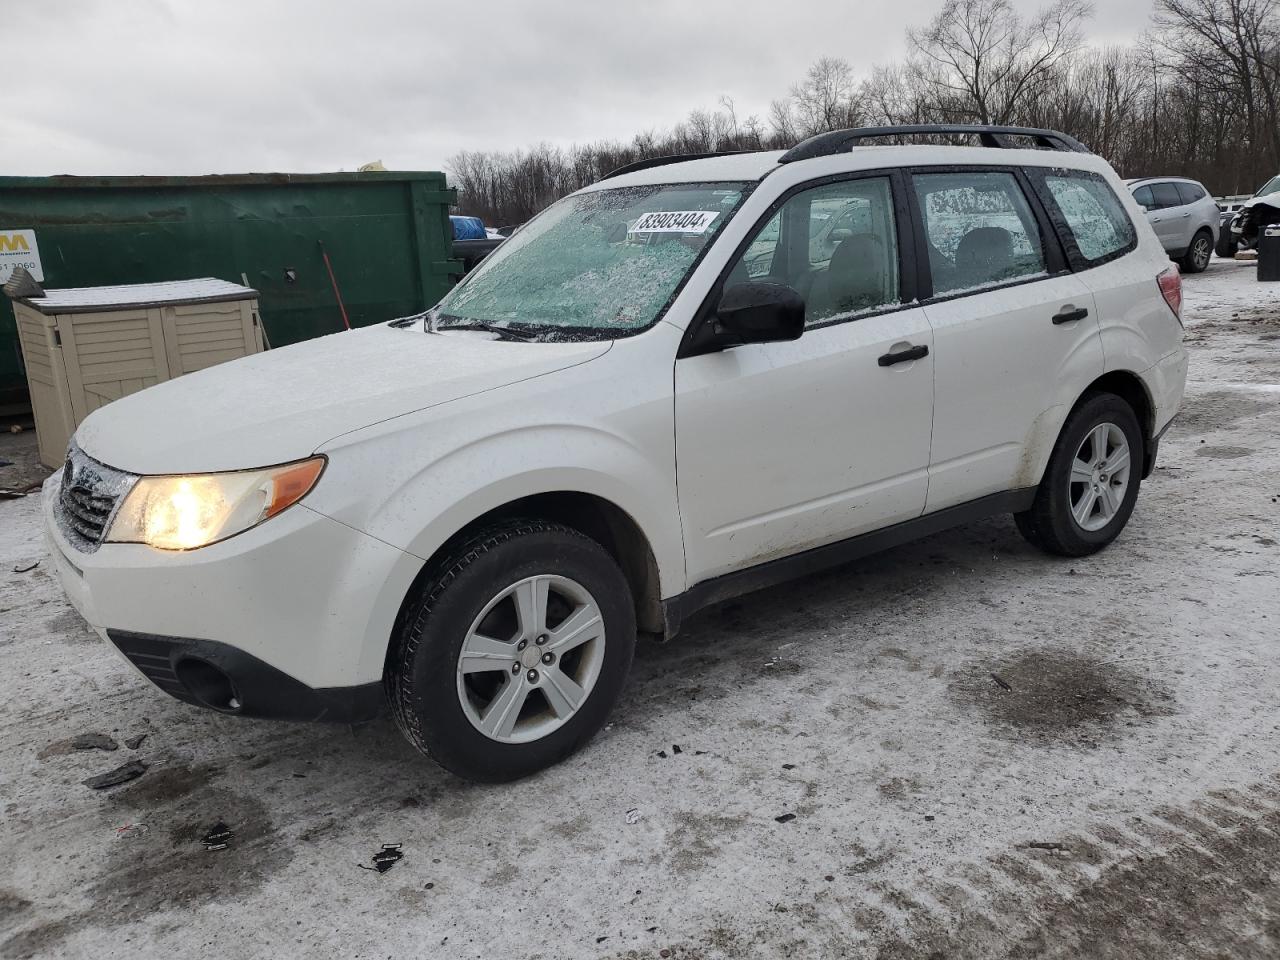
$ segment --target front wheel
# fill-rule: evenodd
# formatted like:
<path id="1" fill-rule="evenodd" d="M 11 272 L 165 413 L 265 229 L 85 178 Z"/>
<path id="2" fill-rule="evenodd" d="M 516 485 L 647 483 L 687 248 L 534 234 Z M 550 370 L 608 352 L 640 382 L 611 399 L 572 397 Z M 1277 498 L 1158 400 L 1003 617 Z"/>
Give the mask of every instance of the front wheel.
<path id="1" fill-rule="evenodd" d="M 603 724 L 620 693 L 632 660 L 636 631 L 629 584 L 611 555 L 599 544 L 567 526 L 539 520 L 515 520 L 488 527 L 461 542 L 433 571 L 409 602 L 388 661 L 386 687 L 396 722 L 411 744 L 457 775 L 477 781 L 500 782 L 521 778 L 560 761 L 586 742 Z"/>
<path id="2" fill-rule="evenodd" d="M 1201 229 L 1194 237 L 1186 253 L 1181 261 L 1183 272 L 1192 274 L 1204 272 L 1208 267 L 1211 261 L 1214 249 L 1213 239 L 1209 230 Z"/>
<path id="3" fill-rule="evenodd" d="M 1031 509 L 1015 517 L 1019 529 L 1030 543 L 1052 553 L 1068 556 L 1084 556 L 1100 550 L 1116 538 L 1127 523 L 1136 502 L 1145 452 L 1143 434 L 1133 410 L 1125 400 L 1115 394 L 1096 394 L 1088 398 L 1070 414 L 1060 434 Z"/>

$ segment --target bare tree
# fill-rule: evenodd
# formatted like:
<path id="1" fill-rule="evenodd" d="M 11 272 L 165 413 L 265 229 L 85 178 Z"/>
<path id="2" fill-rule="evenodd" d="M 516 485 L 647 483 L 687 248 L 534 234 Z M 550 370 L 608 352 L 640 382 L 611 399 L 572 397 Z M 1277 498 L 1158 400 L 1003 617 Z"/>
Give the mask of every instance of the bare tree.
<path id="1" fill-rule="evenodd" d="M 1275 123 L 1280 102 L 1280 80 L 1277 51 L 1280 46 L 1280 27 L 1277 23 L 1277 0 L 1157 0 L 1155 18 L 1157 42 L 1168 56 L 1170 64 L 1185 77 L 1207 85 L 1216 84 L 1229 87 L 1243 112 L 1252 143 L 1265 145 L 1272 157 L 1280 157 L 1280 124 Z"/>
<path id="2" fill-rule="evenodd" d="M 859 78 L 845 60 L 822 57 L 760 118 L 740 119 L 735 99 L 725 94 L 715 109 L 696 109 L 668 130 L 645 130 L 628 141 L 603 141 L 562 149 L 545 145 L 503 153 L 460 152 L 449 164 L 464 209 L 498 225 L 520 222 L 564 194 L 595 181 L 624 164 L 651 157 L 716 150 L 785 148 L 814 133 L 861 124 L 908 124 L 963 120 L 1051 127 L 1075 135 L 1127 176 L 1187 175 L 1224 194 L 1250 191 L 1280 170 L 1280 0 L 1157 0 L 1152 35 L 1133 47 L 1083 48 L 1080 30 L 1091 11 L 1085 0 L 1059 0 L 1032 17 L 1018 16 L 1011 0 L 946 0 L 929 24 L 908 34 L 913 52 L 905 61 L 875 66 Z"/>
<path id="3" fill-rule="evenodd" d="M 917 70 L 934 93 L 939 110 L 984 123 L 1007 123 L 1046 86 L 1057 67 L 1083 44 L 1081 25 L 1093 14 L 1089 0 L 1058 0 L 1027 21 L 1017 14 L 1008 0 L 946 0 L 941 10 L 926 27 L 907 31 Z"/>

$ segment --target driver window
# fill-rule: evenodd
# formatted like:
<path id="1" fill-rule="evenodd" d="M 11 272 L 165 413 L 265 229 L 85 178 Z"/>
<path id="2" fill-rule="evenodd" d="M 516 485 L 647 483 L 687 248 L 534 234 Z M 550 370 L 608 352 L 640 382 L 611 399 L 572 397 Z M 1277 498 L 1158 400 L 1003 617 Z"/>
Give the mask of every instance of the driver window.
<path id="1" fill-rule="evenodd" d="M 887 178 L 867 178 L 823 185 L 797 194 L 761 227 L 731 271 L 726 285 L 752 280 L 782 283 L 795 288 L 805 300 L 807 328 L 845 320 L 900 304 L 897 239 L 891 185 Z"/>

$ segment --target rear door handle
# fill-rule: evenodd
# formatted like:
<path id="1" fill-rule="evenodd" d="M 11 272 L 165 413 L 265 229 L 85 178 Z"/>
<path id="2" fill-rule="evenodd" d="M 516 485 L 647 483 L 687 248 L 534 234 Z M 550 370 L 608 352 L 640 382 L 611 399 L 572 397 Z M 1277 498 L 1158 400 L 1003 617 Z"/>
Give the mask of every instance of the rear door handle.
<path id="1" fill-rule="evenodd" d="M 1089 312 L 1086 308 L 1077 308 L 1073 309 L 1065 309 L 1052 317 L 1052 323 L 1055 325 L 1060 325 L 1084 319 L 1088 316 Z"/>
<path id="2" fill-rule="evenodd" d="M 918 345 L 902 350 L 881 355 L 878 359 L 878 366 L 886 367 L 923 358 L 928 355 L 929 349 L 927 345 Z"/>

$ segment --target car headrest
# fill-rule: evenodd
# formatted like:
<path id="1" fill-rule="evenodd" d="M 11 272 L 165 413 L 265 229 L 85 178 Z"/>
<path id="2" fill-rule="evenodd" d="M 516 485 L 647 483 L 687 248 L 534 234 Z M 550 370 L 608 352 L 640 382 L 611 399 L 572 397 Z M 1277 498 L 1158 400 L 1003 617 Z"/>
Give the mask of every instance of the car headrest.
<path id="1" fill-rule="evenodd" d="M 995 276 L 1010 264 L 1013 258 L 1013 236 L 1008 230 L 998 227 L 980 227 L 970 231 L 963 236 L 956 249 L 955 262 L 957 267 L 977 274 Z"/>

